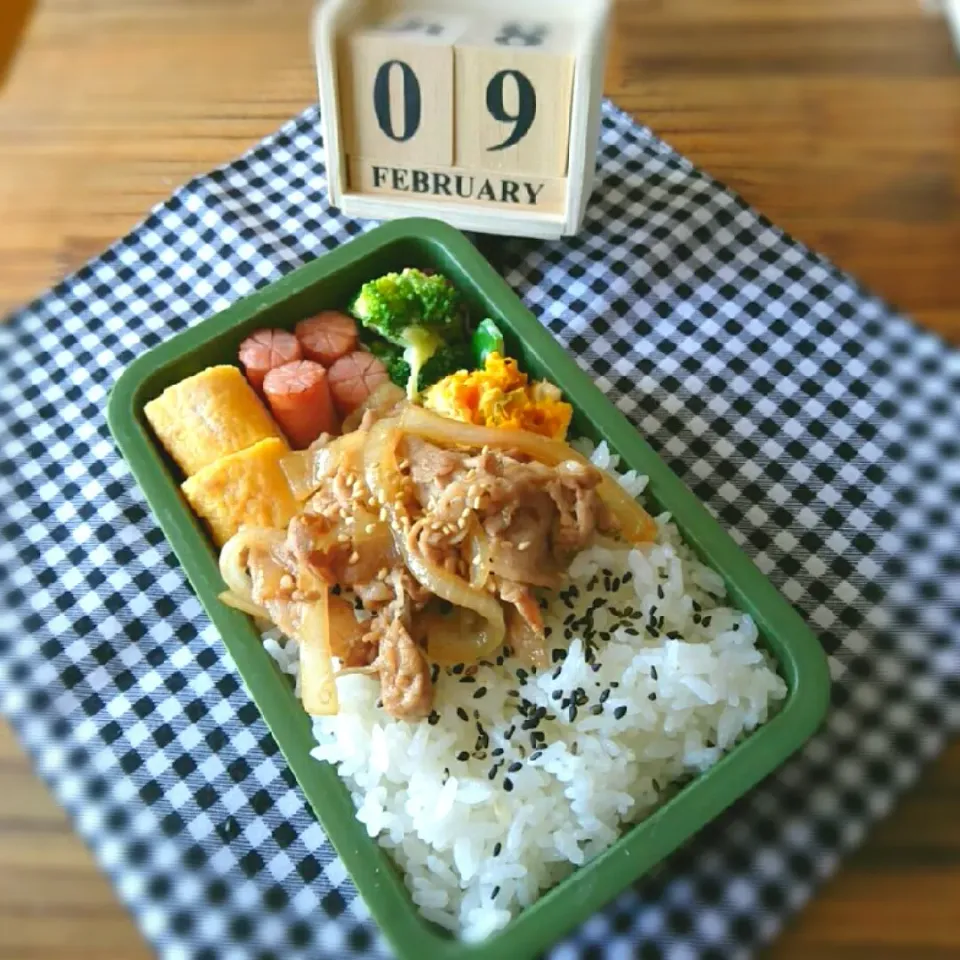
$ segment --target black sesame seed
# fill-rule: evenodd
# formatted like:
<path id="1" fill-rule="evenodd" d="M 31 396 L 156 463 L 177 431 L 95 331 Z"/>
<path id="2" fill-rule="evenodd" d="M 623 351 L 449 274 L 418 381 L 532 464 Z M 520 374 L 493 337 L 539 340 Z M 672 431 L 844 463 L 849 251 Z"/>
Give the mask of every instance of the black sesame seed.
<path id="1" fill-rule="evenodd" d="M 500 886 L 498 885 L 493 888 L 491 895 L 491 899 L 496 899 L 500 891 Z"/>
<path id="2" fill-rule="evenodd" d="M 376 702 L 376 708 L 380 709 L 383 706 L 382 699 L 378 698 Z"/>
<path id="3" fill-rule="evenodd" d="M 560 699 L 563 695 L 563 691 L 558 689 L 559 690 L 554 690 L 551 694 L 551 699 L 556 700 Z"/>
<path id="4" fill-rule="evenodd" d="M 601 693 L 598 699 L 599 704 L 604 704 L 609 697 L 611 691 L 608 689 L 604 689 Z"/>
<path id="5" fill-rule="evenodd" d="M 511 726 L 505 731 L 504 735 L 504 739 L 510 740 L 514 733 L 516 728 L 512 723 Z"/>
<path id="6" fill-rule="evenodd" d="M 711 616 L 705 616 L 702 621 L 702 626 L 705 628 L 709 627 L 712 621 Z"/>
<path id="7" fill-rule="evenodd" d="M 458 675 L 462 673 L 465 665 L 462 663 L 456 663 L 452 668 L 453 674 Z"/>
<path id="8" fill-rule="evenodd" d="M 734 631 L 738 631 L 740 628 L 740 624 L 735 622 L 732 628 Z"/>
<path id="9" fill-rule="evenodd" d="M 539 721 L 536 717 L 532 717 L 523 721 L 521 725 L 521 729 L 526 731 L 534 729 L 538 725 Z"/>
<path id="10" fill-rule="evenodd" d="M 495 857 L 499 856 L 502 850 L 502 842 L 497 842 L 493 849 L 493 856 Z"/>
<path id="11" fill-rule="evenodd" d="M 702 608 L 699 602 L 694 600 L 692 603 L 692 607 L 695 612 L 701 612 Z"/>
<path id="12" fill-rule="evenodd" d="M 526 680 L 529 675 L 524 668 L 521 667 L 516 670 L 516 675 L 523 685 L 526 681 Z"/>
<path id="13" fill-rule="evenodd" d="M 665 595 L 664 590 L 662 585 L 658 584 L 657 589 L 657 595 L 658 599 L 663 600 L 665 599 Z"/>
<path id="14" fill-rule="evenodd" d="M 619 683 L 618 681 L 611 681 L 610 686 L 610 687 L 614 689 L 618 688 L 620 684 Z"/>
<path id="15" fill-rule="evenodd" d="M 457 714 L 460 719 L 465 722 L 468 722 L 469 718 L 466 710 L 462 707 L 457 707 Z"/>
<path id="16" fill-rule="evenodd" d="M 498 767 L 495 763 L 488 772 L 488 779 L 492 781 L 496 776 Z"/>
<path id="17" fill-rule="evenodd" d="M 599 671 L 600 670 L 602 665 L 599 663 L 593 663 L 589 666 L 591 666 L 591 670 L 595 673 Z"/>
<path id="18" fill-rule="evenodd" d="M 508 698 L 519 698 L 520 694 L 518 690 L 514 689 L 509 689 L 506 694 Z"/>
<path id="19" fill-rule="evenodd" d="M 578 756 L 580 751 L 579 742 L 574 740 L 570 748 L 570 753 L 574 756 Z"/>
<path id="20" fill-rule="evenodd" d="M 434 663 L 431 667 L 431 682 L 435 685 L 437 681 L 439 674 L 439 665 Z"/>
<path id="21" fill-rule="evenodd" d="M 503 781 L 503 787 L 507 792 L 511 792 L 513 789 L 513 782 L 506 776 Z"/>
<path id="22" fill-rule="evenodd" d="M 631 571 L 627 571 L 627 572 L 623 574 L 622 581 L 625 585 L 633 580 L 633 574 Z"/>
<path id="23" fill-rule="evenodd" d="M 651 665 L 650 669 L 650 673 L 651 677 L 654 681 L 658 681 L 658 674 L 657 670 L 655 666 Z"/>
<path id="24" fill-rule="evenodd" d="M 542 751 L 537 750 L 528 758 L 532 761 L 539 759 L 540 756 L 542 756 Z"/>
<path id="25" fill-rule="evenodd" d="M 625 716 L 627 711 L 627 706 L 621 705 L 614 710 L 614 715 L 615 719 L 620 720 Z"/>
<path id="26" fill-rule="evenodd" d="M 568 709 L 568 719 L 571 724 L 576 720 L 577 714 L 577 706 L 572 703 Z"/>
<path id="27" fill-rule="evenodd" d="M 480 699 L 484 697 L 487 693 L 487 689 L 485 686 L 481 686 L 474 692 L 473 697 L 475 699 Z"/>
<path id="28" fill-rule="evenodd" d="M 472 675 L 465 675 L 460 678 L 459 682 L 465 684 L 476 683 L 476 678 Z"/>
<path id="29" fill-rule="evenodd" d="M 519 761 L 515 761 L 509 765 L 507 769 L 508 773 L 515 773 L 522 769 L 523 764 Z"/>
<path id="30" fill-rule="evenodd" d="M 652 692 L 648 694 L 648 700 L 653 701 L 657 700 L 657 694 L 654 692 Z"/>
<path id="31" fill-rule="evenodd" d="M 466 751 L 460 751 L 457 755 L 457 760 L 463 762 L 467 761 L 469 757 L 469 753 Z"/>
<path id="32" fill-rule="evenodd" d="M 497 747 L 490 752 L 494 756 L 501 756 L 504 752 L 503 747 Z"/>
<path id="33" fill-rule="evenodd" d="M 540 731 L 534 731 L 531 735 L 531 740 L 536 740 L 543 741 L 547 738 L 544 733 Z"/>
<path id="34" fill-rule="evenodd" d="M 439 722 L 440 718 L 439 714 L 435 711 L 432 711 L 428 718 L 429 725 L 434 726 Z"/>
<path id="35" fill-rule="evenodd" d="M 591 707 L 590 713 L 596 716 L 602 714 L 604 709 L 602 705 L 598 704 Z"/>

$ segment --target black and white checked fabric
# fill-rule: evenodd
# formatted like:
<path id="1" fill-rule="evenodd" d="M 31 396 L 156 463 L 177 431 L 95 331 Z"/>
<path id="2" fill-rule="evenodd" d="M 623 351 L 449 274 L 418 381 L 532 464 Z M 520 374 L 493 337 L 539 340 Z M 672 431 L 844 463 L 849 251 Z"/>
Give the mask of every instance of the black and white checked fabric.
<path id="1" fill-rule="evenodd" d="M 598 182 L 581 235 L 561 242 L 478 239 L 482 248 L 532 309 L 629 416 L 817 630 L 830 655 L 835 691 L 829 722 L 804 751 L 666 865 L 551 951 L 551 958 L 744 958 L 769 941 L 960 726 L 960 615 L 955 588 L 960 556 L 960 355 L 878 302 L 828 263 L 800 246 L 627 117 L 605 105 Z M 188 184 L 125 239 L 17 315 L 0 333 L 0 689 L 4 713 L 152 944 L 165 959 L 379 956 L 389 952 L 318 826 L 110 439 L 104 419 L 105 398 L 119 371 L 144 349 L 368 228 L 327 207 L 317 112 L 311 109 L 238 161 Z"/>

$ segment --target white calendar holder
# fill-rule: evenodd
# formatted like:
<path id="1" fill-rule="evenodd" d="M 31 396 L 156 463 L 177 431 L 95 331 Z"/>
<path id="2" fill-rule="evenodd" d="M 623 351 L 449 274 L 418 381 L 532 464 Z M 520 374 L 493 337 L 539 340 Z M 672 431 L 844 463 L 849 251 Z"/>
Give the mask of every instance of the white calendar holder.
<path id="1" fill-rule="evenodd" d="M 581 224 L 594 179 L 611 0 L 436 0 L 432 3 L 395 0 L 329 0 L 318 7 L 314 19 L 314 41 L 331 203 L 353 218 L 387 219 L 419 215 L 437 217 L 465 230 L 549 239 L 576 233 Z"/>

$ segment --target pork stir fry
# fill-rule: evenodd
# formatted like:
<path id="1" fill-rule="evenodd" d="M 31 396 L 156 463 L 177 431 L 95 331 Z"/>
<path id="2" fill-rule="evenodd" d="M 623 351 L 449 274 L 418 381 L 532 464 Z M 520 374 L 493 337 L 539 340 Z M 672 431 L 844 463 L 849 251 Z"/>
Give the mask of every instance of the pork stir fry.
<path id="1" fill-rule="evenodd" d="M 383 710 L 397 718 L 415 720 L 432 711 L 431 664 L 468 663 L 497 656 L 502 648 L 538 667 L 546 664 L 544 629 L 536 590 L 561 588 L 571 560 L 599 535 L 636 541 L 653 539 L 652 520 L 604 474 L 563 443 L 524 433 L 455 423 L 403 402 L 387 390 L 362 412 L 355 430 L 331 441 L 323 438 L 284 467 L 305 504 L 286 530 L 267 537 L 243 531 L 224 550 L 225 576 L 233 594 L 280 626 L 296 628 L 289 612 L 298 606 L 325 605 L 323 637 L 304 639 L 338 660 L 340 672 L 358 671 L 379 677 Z"/>

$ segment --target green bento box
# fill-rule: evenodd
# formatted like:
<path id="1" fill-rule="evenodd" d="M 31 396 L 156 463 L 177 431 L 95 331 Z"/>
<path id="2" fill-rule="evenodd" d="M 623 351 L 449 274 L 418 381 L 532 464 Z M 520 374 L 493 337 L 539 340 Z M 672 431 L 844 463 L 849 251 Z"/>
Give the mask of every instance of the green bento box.
<path id="1" fill-rule="evenodd" d="M 309 802 L 380 927 L 402 960 L 521 960 L 535 956 L 649 870 L 787 759 L 817 729 L 827 708 L 830 682 L 825 653 L 802 619 L 622 415 L 533 316 L 460 231 L 428 219 L 406 219 L 376 228 L 168 340 L 135 360 L 118 379 L 109 401 L 108 418 L 114 437 Z M 178 472 L 147 428 L 142 409 L 168 386 L 211 365 L 235 362 L 240 341 L 260 326 L 290 328 L 319 309 L 340 307 L 368 279 L 406 266 L 433 267 L 454 281 L 476 317 L 491 316 L 504 331 L 507 349 L 531 375 L 557 383 L 575 409 L 572 433 L 608 443 L 626 465 L 650 477 L 646 498 L 656 509 L 669 511 L 687 542 L 724 580 L 733 603 L 753 617 L 789 691 L 780 713 L 747 737 L 708 772 L 691 781 L 644 821 L 632 827 L 611 847 L 573 873 L 491 938 L 478 944 L 464 944 L 421 918 L 390 858 L 355 817 L 351 797 L 333 767 L 311 758 L 311 724 L 288 682 L 264 648 L 251 620 L 216 599 L 223 588 L 214 546 L 180 494 Z"/>

